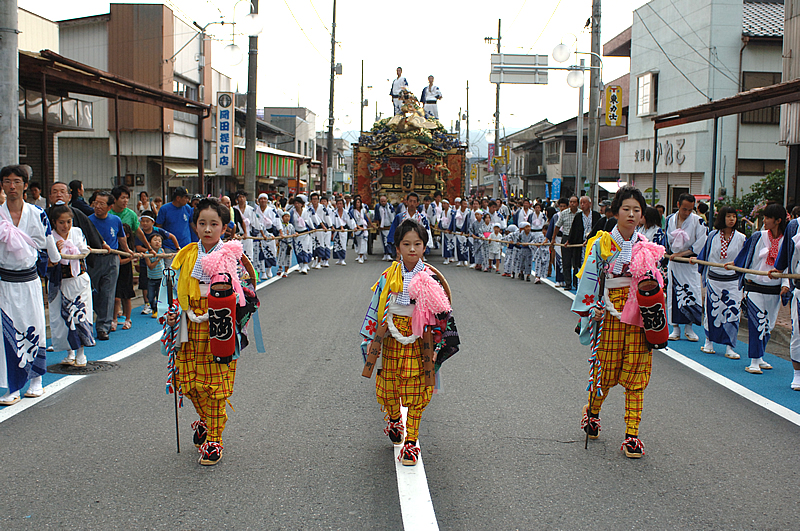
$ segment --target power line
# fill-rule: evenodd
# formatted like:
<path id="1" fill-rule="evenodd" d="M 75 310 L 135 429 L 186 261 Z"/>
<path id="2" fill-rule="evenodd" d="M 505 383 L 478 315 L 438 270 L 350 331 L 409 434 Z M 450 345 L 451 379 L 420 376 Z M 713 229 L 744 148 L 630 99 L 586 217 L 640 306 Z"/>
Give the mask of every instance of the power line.
<path id="1" fill-rule="evenodd" d="M 308 36 L 300 24 L 298 20 L 292 11 L 287 1 L 283 0 L 286 6 L 299 28 L 308 41 L 318 54 L 327 62 L 327 60 L 317 48 L 312 41 Z"/>
<path id="2" fill-rule="evenodd" d="M 674 0 L 670 0 L 673 7 L 684 22 L 690 30 L 698 39 L 705 48 L 709 48 L 709 47 L 702 38 L 692 27 L 675 4 Z M 722 63 L 721 63 L 731 76 L 737 75 L 732 70 Z"/>
<path id="3" fill-rule="evenodd" d="M 721 70 L 715 65 L 712 63 L 695 48 L 667 22 L 664 19 L 658 12 L 654 10 L 650 3 L 646 4 L 655 15 L 682 41 L 709 65 L 732 82 L 738 87 L 738 80 L 733 78 Z"/>
<path id="4" fill-rule="evenodd" d="M 672 60 L 667 53 L 656 39 L 643 19 L 637 10 L 633 12 L 635 12 L 637 16 L 644 26 L 646 30 L 665 57 L 676 70 L 680 73 L 682 77 L 687 80 L 694 89 L 704 96 L 707 100 L 711 101 L 711 98 L 696 86 Z"/>
<path id="5" fill-rule="evenodd" d="M 511 23 L 508 29 L 510 30 L 513 26 L 520 14 L 524 8 L 528 0 L 524 0 L 521 7 L 520 8 Z"/>
<path id="6" fill-rule="evenodd" d="M 548 26 L 550 22 L 554 16 L 557 10 L 560 5 L 562 0 L 558 0 L 558 2 L 542 30 L 528 51 L 531 51 L 535 46 L 538 41 L 541 37 Z"/>
<path id="7" fill-rule="evenodd" d="M 310 3 L 314 11 L 322 24 L 326 31 L 330 34 L 330 30 L 327 27 L 321 16 L 319 14 L 313 2 L 313 0 L 309 0 Z"/>

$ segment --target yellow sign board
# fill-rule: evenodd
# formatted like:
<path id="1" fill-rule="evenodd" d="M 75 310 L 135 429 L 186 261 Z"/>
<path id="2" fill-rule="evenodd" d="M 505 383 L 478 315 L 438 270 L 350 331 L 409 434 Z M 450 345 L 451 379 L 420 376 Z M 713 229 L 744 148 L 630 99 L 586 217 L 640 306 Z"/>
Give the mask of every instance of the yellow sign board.
<path id="1" fill-rule="evenodd" d="M 622 88 L 619 86 L 605 86 L 605 122 L 607 126 L 618 126 L 622 125 Z"/>

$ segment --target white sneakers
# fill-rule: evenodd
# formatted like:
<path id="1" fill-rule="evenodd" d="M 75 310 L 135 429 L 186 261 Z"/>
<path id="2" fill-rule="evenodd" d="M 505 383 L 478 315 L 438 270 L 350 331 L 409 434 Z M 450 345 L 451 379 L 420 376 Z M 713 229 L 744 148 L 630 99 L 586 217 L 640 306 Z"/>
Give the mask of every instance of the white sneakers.
<path id="1" fill-rule="evenodd" d="M 382 260 L 383 261 L 392 261 L 391 255 L 387 254 L 384 254 Z"/>

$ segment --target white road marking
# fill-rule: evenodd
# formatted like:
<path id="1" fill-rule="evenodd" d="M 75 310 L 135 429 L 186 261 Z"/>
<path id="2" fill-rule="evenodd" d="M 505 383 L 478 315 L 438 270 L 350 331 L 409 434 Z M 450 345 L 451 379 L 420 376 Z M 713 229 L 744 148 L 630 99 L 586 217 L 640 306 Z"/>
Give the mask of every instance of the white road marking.
<path id="1" fill-rule="evenodd" d="M 408 531 L 425 530 L 439 530 L 426 477 L 422 455 L 421 452 L 416 465 L 412 466 L 404 466 L 398 459 L 402 446 L 395 446 L 393 455 L 397 478 L 398 490 L 400 500 L 404 529 Z M 407 424 L 407 408 L 401 407 L 404 426 Z M 416 444 L 421 447 L 419 439 Z"/>
<path id="2" fill-rule="evenodd" d="M 41 397 L 35 398 L 23 398 L 18 402 L 12 406 L 8 406 L 0 410 L 0 424 L 5 421 L 46 399 L 47 398 L 88 376 L 89 375 L 72 375 L 61 378 L 43 388 L 45 391 Z M 121 351 L 105 358 L 99 361 L 110 362 L 116 362 L 128 357 L 159 341 L 163 332 L 157 332 Z M 281 277 L 275 276 L 270 279 L 259 284 L 256 289 L 256 292 L 267 286 L 279 280 Z M 288 270 L 290 273 L 299 269 L 299 266 L 295 265 Z"/>
<path id="3" fill-rule="evenodd" d="M 673 349 L 667 347 L 658 350 L 667 356 L 705 377 L 740 396 L 800 427 L 800 414 L 759 394 L 740 384 L 710 369 Z M 554 283 L 546 278 L 542 281 L 571 299 L 575 300 L 575 294 L 556 287 Z"/>

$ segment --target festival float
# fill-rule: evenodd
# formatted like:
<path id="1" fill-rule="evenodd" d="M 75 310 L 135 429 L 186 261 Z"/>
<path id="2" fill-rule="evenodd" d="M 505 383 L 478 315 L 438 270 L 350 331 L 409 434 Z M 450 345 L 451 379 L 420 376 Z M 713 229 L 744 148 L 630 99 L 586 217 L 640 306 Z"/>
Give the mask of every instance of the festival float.
<path id="1" fill-rule="evenodd" d="M 386 194 L 392 204 L 396 204 L 405 198 L 406 194 L 413 191 L 420 195 L 420 199 L 437 191 L 450 201 L 462 195 L 465 188 L 465 172 L 466 146 L 461 143 L 457 134 L 449 133 L 437 119 L 426 117 L 422 106 L 412 93 L 404 90 L 400 93 L 403 100 L 400 114 L 376 122 L 370 131 L 362 133 L 358 143 L 352 146 L 356 157 L 355 180 L 355 193 L 360 194 L 365 204 L 375 205 L 381 194 Z"/>

